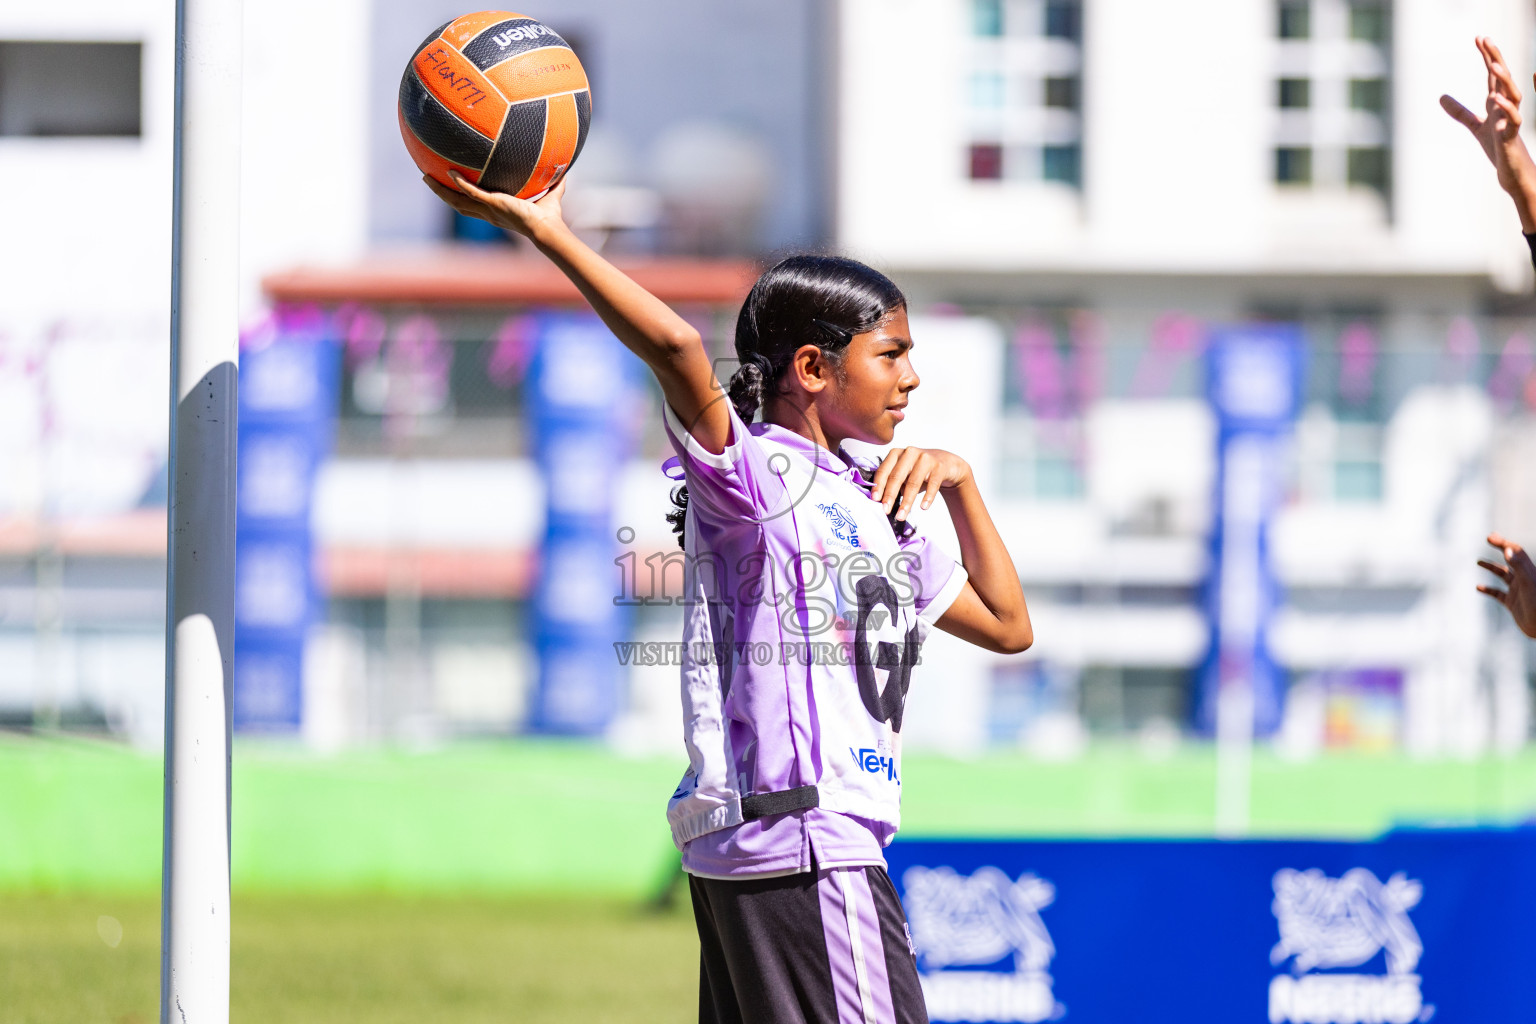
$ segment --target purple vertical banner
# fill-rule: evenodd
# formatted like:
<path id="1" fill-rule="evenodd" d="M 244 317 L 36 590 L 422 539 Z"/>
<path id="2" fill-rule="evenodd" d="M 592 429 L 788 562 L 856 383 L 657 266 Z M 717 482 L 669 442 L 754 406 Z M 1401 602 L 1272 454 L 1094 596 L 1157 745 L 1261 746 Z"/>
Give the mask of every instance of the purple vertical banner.
<path id="1" fill-rule="evenodd" d="M 1232 706 L 1251 709 L 1251 735 L 1270 735 L 1279 725 L 1284 684 L 1282 671 L 1274 661 L 1268 642 L 1269 627 L 1281 595 L 1270 559 L 1270 523 L 1282 496 L 1290 437 L 1299 408 L 1305 348 L 1302 331 L 1298 325 L 1276 324 L 1221 329 L 1213 333 L 1207 351 L 1207 392 L 1218 423 L 1218 453 L 1210 566 L 1205 591 L 1210 634 L 1210 650 L 1199 674 L 1196 716 L 1202 731 L 1216 732 L 1222 695 L 1243 697 Z"/>
<path id="2" fill-rule="evenodd" d="M 617 483 L 631 446 L 628 407 L 633 394 L 635 362 L 594 314 L 549 314 L 537 318 L 535 353 L 529 368 L 529 406 L 538 462 L 546 483 L 546 524 L 534 601 L 535 643 L 539 663 L 537 688 L 528 719 L 530 730 L 546 734 L 601 735 L 622 708 L 621 674 L 613 645 L 624 638 L 627 610 L 615 603 L 612 562 L 617 552 L 613 521 Z"/>
<path id="3" fill-rule="evenodd" d="M 318 466 L 329 451 L 334 431 L 339 349 L 330 320 L 317 311 L 285 309 L 242 340 L 237 448 L 237 485 L 233 718 L 237 732 L 293 735 L 302 727 L 304 646 L 322 607 L 315 576 L 311 513 Z"/>

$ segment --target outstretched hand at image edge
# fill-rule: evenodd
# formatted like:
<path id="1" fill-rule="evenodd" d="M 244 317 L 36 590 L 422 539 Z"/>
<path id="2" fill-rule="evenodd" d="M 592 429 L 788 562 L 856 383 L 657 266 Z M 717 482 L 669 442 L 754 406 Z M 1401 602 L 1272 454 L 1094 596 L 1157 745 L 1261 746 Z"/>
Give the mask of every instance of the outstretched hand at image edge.
<path id="1" fill-rule="evenodd" d="M 1520 135 L 1522 96 L 1498 47 L 1488 37 L 1479 37 L 1474 41 L 1485 64 L 1488 92 L 1485 103 L 1486 115 L 1480 117 L 1449 95 L 1441 95 L 1440 104 L 1447 114 L 1467 128 L 1477 141 L 1495 168 L 1500 186 L 1509 194 L 1516 206 L 1523 232 L 1528 235 L 1536 233 L 1536 165 Z"/>
<path id="2" fill-rule="evenodd" d="M 1487 560 L 1479 560 L 1478 565 L 1492 573 L 1504 584 L 1505 590 L 1494 586 L 1479 585 L 1477 589 L 1497 601 L 1508 609 L 1517 625 L 1527 636 L 1536 637 L 1536 565 L 1523 547 L 1493 532 L 1487 539 L 1489 544 L 1499 549 L 1505 561 L 1503 565 Z"/>

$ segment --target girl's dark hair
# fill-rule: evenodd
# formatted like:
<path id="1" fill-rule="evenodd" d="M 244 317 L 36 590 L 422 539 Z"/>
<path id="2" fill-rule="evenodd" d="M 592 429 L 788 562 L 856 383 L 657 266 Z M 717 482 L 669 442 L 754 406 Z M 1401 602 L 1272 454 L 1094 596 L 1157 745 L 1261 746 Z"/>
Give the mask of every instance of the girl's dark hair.
<path id="1" fill-rule="evenodd" d="M 725 388 L 743 422 L 751 423 L 768 395 L 782 393 L 783 378 L 797 349 L 811 343 L 838 362 L 854 336 L 872 330 L 906 304 L 905 296 L 889 278 L 866 265 L 846 258 L 817 255 L 796 255 L 783 260 L 762 274 L 745 300 L 736 324 L 735 347 L 740 364 Z M 688 498 L 686 485 L 673 490 L 674 510 L 666 515 L 683 547 Z M 892 523 L 900 536 L 912 528 L 893 519 Z"/>

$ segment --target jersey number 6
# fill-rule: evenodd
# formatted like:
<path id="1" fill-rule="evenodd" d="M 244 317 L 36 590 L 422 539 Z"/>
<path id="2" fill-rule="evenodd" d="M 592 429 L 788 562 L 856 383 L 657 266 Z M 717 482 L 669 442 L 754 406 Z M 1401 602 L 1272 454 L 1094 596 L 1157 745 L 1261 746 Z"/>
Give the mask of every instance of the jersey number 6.
<path id="1" fill-rule="evenodd" d="M 894 731 L 900 733 L 905 700 L 910 683 L 911 668 L 918 660 L 921 643 L 916 625 L 906 632 L 902 646 L 881 640 L 876 646 L 874 663 L 871 664 L 867 639 L 868 619 L 877 608 L 884 606 L 894 620 L 898 609 L 897 595 L 886 577 L 872 575 L 861 578 L 856 585 L 857 611 L 854 660 L 861 699 L 869 714 L 878 721 L 889 721 Z M 885 687 L 881 690 L 875 678 L 875 667 L 889 671 Z"/>

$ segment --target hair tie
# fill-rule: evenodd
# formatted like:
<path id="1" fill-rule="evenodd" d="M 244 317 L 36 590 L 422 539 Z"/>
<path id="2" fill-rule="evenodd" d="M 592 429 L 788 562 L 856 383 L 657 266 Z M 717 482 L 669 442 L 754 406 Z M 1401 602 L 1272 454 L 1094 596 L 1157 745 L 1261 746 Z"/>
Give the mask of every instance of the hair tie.
<path id="1" fill-rule="evenodd" d="M 663 462 L 661 468 L 664 475 L 669 479 L 679 481 L 686 479 L 686 472 L 678 456 L 673 456 Z"/>

